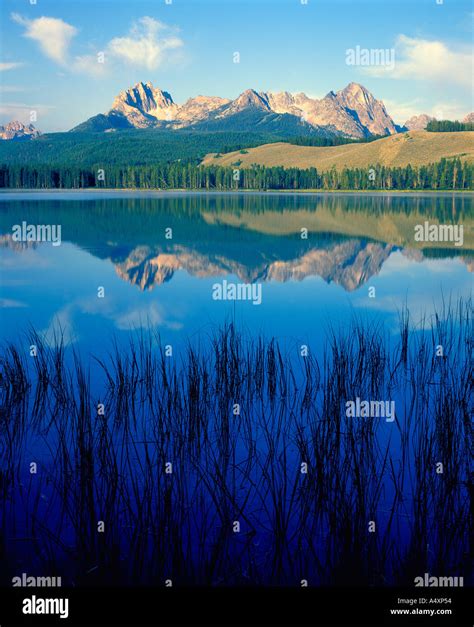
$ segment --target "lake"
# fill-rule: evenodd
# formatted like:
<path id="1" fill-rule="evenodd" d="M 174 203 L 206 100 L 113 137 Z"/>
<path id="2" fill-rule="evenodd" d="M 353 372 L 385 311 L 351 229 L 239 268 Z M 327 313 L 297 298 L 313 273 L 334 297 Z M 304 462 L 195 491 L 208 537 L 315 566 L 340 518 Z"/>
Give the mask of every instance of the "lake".
<path id="1" fill-rule="evenodd" d="M 473 577 L 469 559 L 469 506 L 466 475 L 469 457 L 470 369 L 472 365 L 472 296 L 474 260 L 474 211 L 472 194 L 243 194 L 34 192 L 0 194 L 2 321 L 0 447 L 5 490 L 0 494 L 9 538 L 3 577 L 24 572 L 62 576 L 68 585 L 164 584 L 169 578 L 186 585 L 301 585 L 302 579 L 318 584 L 400 585 L 436 568 L 446 575 Z"/>
<path id="2" fill-rule="evenodd" d="M 290 341 L 320 340 L 322 330 L 330 324 L 344 324 L 352 314 L 381 318 L 395 329 L 399 310 L 406 304 L 415 316 L 429 315 L 442 300 L 471 294 L 474 247 L 472 195 L 358 194 L 260 194 L 32 193 L 0 195 L 2 246 L 2 326 L 5 339 L 18 338 L 29 324 L 48 335 L 60 326 L 69 340 L 88 350 L 103 344 L 113 333 L 123 337 L 131 329 L 150 324 L 171 344 L 190 338 L 231 318 L 252 331 Z M 464 223 L 464 242 L 461 248 L 449 243 L 414 242 L 414 226 L 428 220 Z M 23 223 L 61 225 L 62 245 L 54 247 L 51 243 L 12 242 L 12 225 Z M 220 283 L 261 283 L 262 302 L 257 306 L 250 300 L 212 300 L 213 284 Z M 98 288 L 103 287 L 104 298 L 98 298 Z"/>

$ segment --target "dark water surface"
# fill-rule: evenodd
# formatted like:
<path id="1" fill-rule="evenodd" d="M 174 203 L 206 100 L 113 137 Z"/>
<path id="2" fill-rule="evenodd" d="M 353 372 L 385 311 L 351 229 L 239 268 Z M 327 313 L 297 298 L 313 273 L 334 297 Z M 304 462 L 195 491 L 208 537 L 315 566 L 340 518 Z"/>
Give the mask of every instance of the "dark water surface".
<path id="1" fill-rule="evenodd" d="M 63 576 L 67 584 L 162 584 L 169 577 L 181 583 L 222 585 L 299 584 L 306 577 L 314 584 L 377 585 L 408 583 L 425 572 L 470 577 L 467 473 L 469 445 L 469 331 L 474 264 L 473 195 L 455 194 L 254 194 L 46 193 L 0 194 L 2 381 L 0 436 L 3 539 L 8 538 L 1 580 L 23 572 Z M 355 397 L 396 402 L 396 420 L 354 418 L 344 413 L 345 402 Z M 414 241 L 415 226 L 425 223 L 463 225 L 463 243 Z M 29 225 L 61 225 L 61 244 L 13 241 L 13 229 L 24 222 Z M 250 299 L 213 299 L 223 285 L 233 285 Z M 31 330 L 37 331 L 38 357 L 30 358 Z M 160 352 L 157 337 L 173 351 L 171 360 Z M 409 325 L 400 331 L 400 315 L 409 310 Z M 438 359 L 433 351 L 442 343 L 447 356 Z M 99 520 L 105 520 L 106 535 L 96 532 Z M 58 338 L 62 338 L 65 351 L 53 352 Z M 39 473 L 31 475 L 30 462 L 38 463 Z M 96 413 L 99 402 L 105 405 L 105 417 Z M 302 345 L 310 347 L 308 360 L 301 353 Z M 368 532 L 370 521 L 376 521 L 376 533 Z M 446 474 L 435 474 L 441 460 Z M 164 471 L 171 461 L 173 474 Z"/>

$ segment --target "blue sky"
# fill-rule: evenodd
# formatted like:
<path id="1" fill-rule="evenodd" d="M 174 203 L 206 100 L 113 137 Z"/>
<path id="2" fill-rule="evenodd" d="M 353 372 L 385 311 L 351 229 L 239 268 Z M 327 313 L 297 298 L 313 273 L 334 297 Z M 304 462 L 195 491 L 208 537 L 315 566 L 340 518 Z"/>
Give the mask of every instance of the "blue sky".
<path id="1" fill-rule="evenodd" d="M 148 0 L 35 0 L 1 0 L 0 95 L 0 124 L 15 118 L 27 122 L 31 110 L 37 111 L 36 127 L 43 131 L 67 130 L 91 116 L 109 110 L 116 94 L 139 81 L 148 81 L 170 92 L 178 104 L 195 95 L 216 95 L 233 98 L 249 87 L 262 91 L 304 92 L 313 97 L 321 97 L 331 90 L 337 91 L 353 80 L 363 84 L 378 98 L 382 99 L 395 122 L 402 123 L 413 114 L 425 113 L 444 118 L 460 118 L 472 110 L 472 1 L 465 0 L 388 0 L 306 0 L 224 0 Z M 394 67 L 347 64 L 347 50 L 394 50 Z M 104 52 L 105 63 L 98 63 L 99 52 Z M 234 52 L 240 53 L 240 63 L 234 63 Z"/>

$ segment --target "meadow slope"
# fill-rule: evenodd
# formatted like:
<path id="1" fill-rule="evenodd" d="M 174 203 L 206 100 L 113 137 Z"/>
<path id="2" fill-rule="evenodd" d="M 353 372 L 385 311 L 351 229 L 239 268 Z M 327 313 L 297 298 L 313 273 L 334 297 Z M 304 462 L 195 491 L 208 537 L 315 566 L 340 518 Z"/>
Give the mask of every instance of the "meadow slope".
<path id="1" fill-rule="evenodd" d="M 474 131 L 436 133 L 424 131 L 410 131 L 390 136 L 368 143 L 358 143 L 324 147 L 303 146 L 290 144 L 283 142 L 262 145 L 254 148 L 249 148 L 247 152 L 235 151 L 218 156 L 214 153 L 206 155 L 202 164 L 228 166 L 238 164 L 242 169 L 256 164 L 271 167 L 275 166 L 292 167 L 303 169 L 314 167 L 321 171 L 329 170 L 334 166 L 338 171 L 347 168 L 363 168 L 376 164 L 391 166 L 423 165 L 439 161 L 442 157 L 451 158 L 458 157 L 462 160 L 474 161 Z"/>

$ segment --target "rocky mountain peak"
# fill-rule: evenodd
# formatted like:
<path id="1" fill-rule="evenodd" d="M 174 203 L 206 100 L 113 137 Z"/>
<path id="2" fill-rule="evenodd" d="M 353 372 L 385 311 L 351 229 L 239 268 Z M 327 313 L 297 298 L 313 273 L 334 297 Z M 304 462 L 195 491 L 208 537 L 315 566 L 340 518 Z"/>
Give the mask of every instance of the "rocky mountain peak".
<path id="1" fill-rule="evenodd" d="M 350 112 L 355 113 L 358 119 L 365 128 L 372 134 L 380 135 L 393 134 L 397 132 L 395 124 L 388 114 L 382 101 L 376 100 L 370 92 L 363 86 L 355 82 L 351 82 L 343 89 L 336 93 L 337 100 Z"/>
<path id="2" fill-rule="evenodd" d="M 429 122 L 435 120 L 435 118 L 430 116 L 426 114 L 422 114 L 413 116 L 404 123 L 404 127 L 409 130 L 424 130 Z"/>
<path id="3" fill-rule="evenodd" d="M 152 82 L 139 82 L 127 90 L 120 93 L 115 99 L 109 114 L 118 112 L 127 119 L 132 126 L 139 128 L 149 127 L 154 125 L 160 120 L 170 120 L 174 119 L 176 113 L 177 107 L 169 93 L 153 86 Z"/>
<path id="4" fill-rule="evenodd" d="M 322 99 L 311 98 L 302 92 L 295 94 L 285 91 L 276 93 L 268 92 L 259 92 L 254 89 L 247 89 L 232 100 L 219 97 L 198 96 L 188 99 L 182 106 L 175 103 L 170 93 L 156 87 L 150 82 L 139 82 L 116 97 L 109 112 L 78 126 L 76 130 L 94 129 L 105 131 L 116 128 L 130 128 L 165 127 L 174 129 L 188 127 L 212 128 L 218 130 L 231 127 L 237 130 L 253 130 L 256 120 L 265 117 L 265 124 L 272 124 L 275 130 L 281 127 L 287 129 L 293 125 L 295 129 L 300 129 L 302 120 L 307 124 L 307 128 L 331 134 L 339 133 L 352 137 L 362 138 L 373 134 L 382 135 L 397 133 L 398 129 L 387 112 L 382 101 L 376 100 L 366 88 L 358 83 L 352 82 L 338 92 L 331 91 Z M 251 110 L 251 115 L 239 116 L 231 120 L 232 116 Z M 288 115 L 283 119 L 266 114 Z"/>
<path id="5" fill-rule="evenodd" d="M 341 90 L 339 90 L 338 94 L 353 95 L 351 96 L 359 98 L 363 97 L 365 98 L 369 97 L 373 99 L 373 98 L 369 91 L 364 86 L 359 83 L 354 82 L 350 82 L 346 87 Z"/>
<path id="6" fill-rule="evenodd" d="M 270 108 L 266 94 L 257 92 L 253 89 L 247 89 L 234 100 L 233 103 L 236 108 L 245 108 L 251 106 L 260 108 L 270 110 Z"/>
<path id="7" fill-rule="evenodd" d="M 26 125 L 18 121 L 12 121 L 0 127 L 0 139 L 5 140 L 28 140 L 36 138 L 41 134 L 32 124 Z"/>
<path id="8" fill-rule="evenodd" d="M 290 113 L 298 115 L 298 111 L 297 107 L 298 103 L 303 102 L 306 97 L 304 94 L 298 95 L 302 97 L 297 98 L 287 91 L 276 93 L 268 93 L 264 94 L 266 101 L 272 110 L 276 112 Z"/>
<path id="9" fill-rule="evenodd" d="M 118 109 L 123 104 L 134 107 L 145 112 L 153 111 L 158 107 L 171 107 L 174 103 L 170 94 L 158 88 L 155 88 L 151 82 L 144 83 L 140 82 L 129 89 L 120 93 L 115 100 L 112 109 Z"/>

